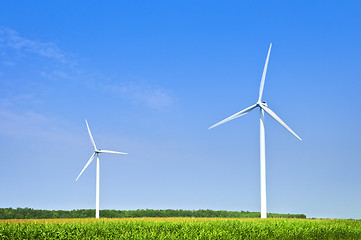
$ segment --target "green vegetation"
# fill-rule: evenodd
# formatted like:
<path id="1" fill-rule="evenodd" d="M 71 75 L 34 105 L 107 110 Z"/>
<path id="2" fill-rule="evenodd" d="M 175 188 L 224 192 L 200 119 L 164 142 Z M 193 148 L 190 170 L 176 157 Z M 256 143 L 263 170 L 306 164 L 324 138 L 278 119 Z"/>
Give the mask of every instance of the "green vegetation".
<path id="1" fill-rule="evenodd" d="M 100 210 L 100 216 L 107 218 L 128 218 L 151 217 L 204 217 L 231 218 L 260 218 L 260 213 L 256 212 L 240 211 L 242 212 L 232 211 L 224 211 L 202 210 L 155 210 L 148 209 L 144 210 L 130 210 L 126 211 L 114 210 Z M 67 218 L 90 218 L 95 216 L 95 209 L 86 209 L 66 211 L 62 210 L 36 210 L 29 208 L 19 208 L 15 209 L 9 208 L 0 208 L 0 219 L 44 219 Z M 305 214 L 283 214 L 269 213 L 267 217 L 288 218 L 306 218 Z"/>
<path id="2" fill-rule="evenodd" d="M 318 239 L 361 239 L 361 220 L 295 219 L 274 218 L 272 219 L 230 219 L 208 218 L 127 218 L 125 219 L 74 219 L 40 220 L 0 220 L 0 239 Z"/>

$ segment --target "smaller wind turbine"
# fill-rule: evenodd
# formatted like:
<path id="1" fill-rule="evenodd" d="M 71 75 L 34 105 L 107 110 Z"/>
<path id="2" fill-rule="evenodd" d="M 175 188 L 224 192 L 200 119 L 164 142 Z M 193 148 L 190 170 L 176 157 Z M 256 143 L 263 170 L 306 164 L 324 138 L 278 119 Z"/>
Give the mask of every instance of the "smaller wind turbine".
<path id="1" fill-rule="evenodd" d="M 120 152 L 107 150 L 102 150 L 97 148 L 96 146 L 89 127 L 87 120 L 85 118 L 85 120 L 90 138 L 94 148 L 94 152 L 88 161 L 85 166 L 80 173 L 76 180 L 77 181 L 81 175 L 88 166 L 93 160 L 95 157 L 96 155 L 97 159 L 96 176 L 96 218 L 99 218 L 99 154 L 102 153 L 112 153 L 117 154 L 126 155 L 127 153 Z"/>

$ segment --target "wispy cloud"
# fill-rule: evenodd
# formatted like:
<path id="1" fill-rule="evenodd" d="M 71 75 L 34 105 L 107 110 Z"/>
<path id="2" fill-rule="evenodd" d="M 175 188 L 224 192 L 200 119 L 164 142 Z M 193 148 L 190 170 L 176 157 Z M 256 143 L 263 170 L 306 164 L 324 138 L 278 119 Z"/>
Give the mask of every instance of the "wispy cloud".
<path id="1" fill-rule="evenodd" d="M 38 104 L 41 102 L 34 93 L 19 93 L 15 94 L 11 92 L 12 93 L 8 93 L 5 98 L 0 98 L 0 106 L 5 107 L 12 107 L 19 104 L 23 103 L 32 104 Z"/>
<path id="2" fill-rule="evenodd" d="M 68 61 L 67 57 L 64 51 L 63 51 L 55 44 L 51 42 L 44 42 L 33 40 L 31 40 L 21 37 L 18 32 L 11 29 L 2 27 L 0 30 L 0 43 L 8 47 L 31 53 L 34 53 L 44 57 L 51 58 L 64 63 Z"/>
<path id="3" fill-rule="evenodd" d="M 21 149 L 21 151 L 25 151 L 29 150 L 35 155 L 29 156 L 34 161 L 39 161 L 38 157 L 42 155 L 43 160 L 46 154 L 48 158 L 50 153 L 52 155 L 58 150 L 62 151 L 65 149 L 75 154 L 78 152 L 79 146 L 90 146 L 84 137 L 86 137 L 85 131 L 83 124 L 74 124 L 65 118 L 49 115 L 31 110 L 19 111 L 0 109 L 0 139 L 4 141 L 9 141 L 10 147 L 12 142 L 16 142 L 16 149 Z M 58 157 L 62 155 L 57 154 L 49 160 L 53 161 L 54 159 L 62 160 Z"/>
<path id="4" fill-rule="evenodd" d="M 72 55 L 61 49 L 54 43 L 28 39 L 21 36 L 18 32 L 8 28 L 0 27 L 0 48 L 11 49 L 16 49 L 19 53 L 24 55 L 33 54 L 50 59 L 62 64 L 51 64 L 47 63 L 39 70 L 39 74 L 42 78 L 57 81 L 76 82 L 81 84 L 88 88 L 92 88 L 101 89 L 103 93 L 117 97 L 121 97 L 136 104 L 140 104 L 156 110 L 168 108 L 173 104 L 172 98 L 168 91 L 160 87 L 155 86 L 144 80 L 140 81 L 131 77 L 121 78 L 117 76 L 108 77 L 107 74 L 95 69 L 87 69 L 81 66 Z M 30 93 L 21 93 L 21 97 L 17 98 L 13 94 L 6 100 L 1 101 L 8 104 L 15 99 L 25 99 L 24 96 L 30 95 Z M 13 60 L 4 59 L 2 62 L 4 66 L 9 66 L 15 64 Z"/>
<path id="5" fill-rule="evenodd" d="M 167 109 L 172 106 L 173 102 L 174 102 L 169 91 L 163 88 L 149 84 L 147 81 L 138 79 L 130 76 L 124 77 L 120 77 L 114 76 L 111 78 L 99 73 L 94 73 L 77 69 L 78 70 L 73 69 L 72 71 L 54 70 L 50 72 L 42 71 L 41 74 L 44 77 L 52 80 L 63 79 L 63 80 L 78 81 L 78 79 L 82 79 L 84 85 L 90 88 L 96 89 L 107 95 L 124 98 L 136 104 L 140 104 L 156 110 L 162 110 Z M 117 78 L 117 81 L 112 80 Z"/>
<path id="6" fill-rule="evenodd" d="M 57 138 L 57 134 L 53 134 L 62 131 L 62 129 L 52 123 L 59 121 L 59 118 L 53 118 L 47 117 L 43 115 L 30 110 L 22 112 L 18 112 L 6 110 L 0 110 L 0 125 L 2 126 L 0 129 L 0 134 L 9 136 L 17 138 L 24 138 L 31 137 L 44 138 L 49 139 L 50 135 L 55 139 Z"/>
<path id="7" fill-rule="evenodd" d="M 160 89 L 156 89 L 146 88 L 148 89 L 143 89 L 133 92 L 133 94 L 135 98 L 145 102 L 147 106 L 157 109 L 163 109 L 171 106 L 173 102 L 169 94 L 167 94 L 164 90 Z"/>
<path id="8" fill-rule="evenodd" d="M 142 103 L 151 108 L 159 110 L 165 109 L 170 107 L 173 103 L 172 99 L 167 91 L 158 87 L 158 88 L 145 83 L 138 83 L 134 84 L 134 83 L 127 82 L 120 85 L 102 85 L 102 89 L 104 92 L 122 96 L 134 102 Z"/>

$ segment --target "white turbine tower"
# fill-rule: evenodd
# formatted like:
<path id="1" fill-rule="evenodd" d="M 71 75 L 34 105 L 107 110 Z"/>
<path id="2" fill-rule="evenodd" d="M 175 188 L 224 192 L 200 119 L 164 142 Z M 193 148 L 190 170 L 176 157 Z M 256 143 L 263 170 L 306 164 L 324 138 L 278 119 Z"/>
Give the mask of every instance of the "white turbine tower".
<path id="1" fill-rule="evenodd" d="M 271 42 L 269 49 L 264 68 L 261 81 L 259 92 L 259 97 L 257 103 L 229 117 L 221 121 L 214 125 L 209 128 L 210 129 L 224 123 L 239 117 L 246 114 L 254 109 L 258 107 L 260 108 L 260 168 L 261 202 L 261 218 L 267 218 L 266 197 L 266 178 L 265 155 L 265 140 L 264 117 L 264 111 L 267 113 L 284 127 L 301 141 L 303 140 L 294 132 L 268 107 L 266 102 L 261 102 L 264 86 L 266 74 L 272 44 Z"/>
<path id="2" fill-rule="evenodd" d="M 102 153 L 111 153 L 124 155 L 128 153 L 106 150 L 102 150 L 97 148 L 96 146 L 89 127 L 87 120 L 85 120 L 90 138 L 94 148 L 94 152 L 88 161 L 85 166 L 80 173 L 76 180 L 77 181 L 81 175 L 91 162 L 92 162 L 96 155 L 97 160 L 96 175 L 96 218 L 99 218 L 99 154 Z"/>

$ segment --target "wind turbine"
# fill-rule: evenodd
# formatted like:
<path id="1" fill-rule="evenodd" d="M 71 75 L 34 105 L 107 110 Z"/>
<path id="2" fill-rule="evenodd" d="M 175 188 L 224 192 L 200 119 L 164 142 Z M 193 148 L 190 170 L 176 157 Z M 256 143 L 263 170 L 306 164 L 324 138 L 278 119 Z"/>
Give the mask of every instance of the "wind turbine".
<path id="1" fill-rule="evenodd" d="M 102 150 L 97 148 L 96 146 L 89 127 L 87 120 L 85 120 L 90 138 L 94 148 L 94 152 L 88 161 L 85 166 L 80 173 L 76 180 L 77 181 L 84 171 L 93 160 L 95 157 L 95 155 L 97 159 L 96 176 L 96 218 L 99 218 L 99 154 L 102 153 L 110 153 L 117 154 L 126 155 L 127 153 L 120 152 L 107 150 Z"/>
<path id="2" fill-rule="evenodd" d="M 266 197 L 266 177 L 265 154 L 265 139 L 264 116 L 264 112 L 268 113 L 274 119 L 301 141 L 303 140 L 285 124 L 268 106 L 266 102 L 262 102 L 262 97 L 268 64 L 272 44 L 271 42 L 268 52 L 263 72 L 259 92 L 259 97 L 257 102 L 253 105 L 217 123 L 209 128 L 210 129 L 219 125 L 237 118 L 248 113 L 249 112 L 258 107 L 260 110 L 260 166 L 261 200 L 261 218 L 267 218 Z"/>

